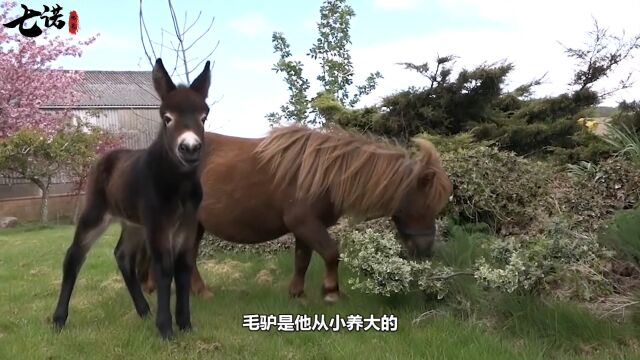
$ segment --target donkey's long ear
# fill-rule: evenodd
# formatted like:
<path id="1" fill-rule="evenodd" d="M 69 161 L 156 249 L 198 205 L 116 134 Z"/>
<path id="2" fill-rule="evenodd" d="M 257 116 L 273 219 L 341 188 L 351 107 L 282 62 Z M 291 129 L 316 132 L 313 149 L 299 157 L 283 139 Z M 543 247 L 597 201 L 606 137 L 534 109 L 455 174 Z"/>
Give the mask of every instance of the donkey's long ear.
<path id="1" fill-rule="evenodd" d="M 203 70 L 201 74 L 194 80 L 190 86 L 191 89 L 199 93 L 203 98 L 207 98 L 211 80 L 210 61 L 207 61 Z"/>
<path id="2" fill-rule="evenodd" d="M 177 88 L 176 87 L 166 70 L 160 58 L 158 58 L 153 69 L 152 76 L 154 87 L 160 97 L 163 98 L 170 92 Z"/>

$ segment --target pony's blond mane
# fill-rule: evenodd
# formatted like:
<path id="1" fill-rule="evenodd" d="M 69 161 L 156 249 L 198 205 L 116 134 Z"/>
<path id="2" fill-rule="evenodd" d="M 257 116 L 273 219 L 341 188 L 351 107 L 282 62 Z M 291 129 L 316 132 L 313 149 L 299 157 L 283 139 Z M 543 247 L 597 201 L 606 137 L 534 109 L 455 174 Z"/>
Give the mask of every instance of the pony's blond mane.
<path id="1" fill-rule="evenodd" d="M 377 139 L 370 135 L 363 135 L 336 128 L 321 131 L 295 125 L 273 129 L 257 148 L 256 153 L 261 164 L 271 169 L 276 186 L 296 185 L 296 197 L 312 200 L 320 196 L 328 195 L 339 213 L 370 216 L 383 216 L 390 215 L 396 210 L 407 191 L 416 186 L 419 178 L 424 174 L 432 175 L 425 189 L 425 207 L 440 211 L 447 201 L 451 191 L 451 183 L 442 168 L 439 155 L 435 148 L 429 141 L 422 139 L 414 140 L 418 150 L 416 157 L 401 146 Z"/>

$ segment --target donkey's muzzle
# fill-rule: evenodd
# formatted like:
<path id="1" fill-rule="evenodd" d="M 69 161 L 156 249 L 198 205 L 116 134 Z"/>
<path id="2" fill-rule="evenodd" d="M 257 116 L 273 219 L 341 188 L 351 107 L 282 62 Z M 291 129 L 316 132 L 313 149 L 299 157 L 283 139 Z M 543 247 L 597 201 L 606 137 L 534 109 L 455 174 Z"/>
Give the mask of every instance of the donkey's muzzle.
<path id="1" fill-rule="evenodd" d="M 199 162 L 200 158 L 201 148 L 201 143 L 198 142 L 196 143 L 191 142 L 191 143 L 185 141 L 180 143 L 178 147 L 179 154 L 181 158 L 184 162 L 188 164 L 193 165 Z"/>

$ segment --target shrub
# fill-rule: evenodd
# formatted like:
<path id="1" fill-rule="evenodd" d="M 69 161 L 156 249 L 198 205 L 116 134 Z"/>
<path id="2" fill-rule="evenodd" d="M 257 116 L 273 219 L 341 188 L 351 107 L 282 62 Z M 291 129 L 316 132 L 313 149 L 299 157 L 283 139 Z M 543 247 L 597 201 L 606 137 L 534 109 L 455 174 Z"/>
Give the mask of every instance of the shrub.
<path id="1" fill-rule="evenodd" d="M 565 173 L 559 173 L 554 176 L 552 188 L 554 200 L 560 213 L 570 216 L 573 224 L 583 231 L 590 232 L 596 231 L 618 211 L 635 207 L 640 202 L 640 168 L 629 162 L 619 158 L 611 158 L 594 165 L 590 171 L 572 171 Z"/>
<path id="2" fill-rule="evenodd" d="M 394 233 L 390 231 L 376 231 L 372 229 L 362 231 L 353 231 L 347 236 L 343 237 L 341 243 L 342 247 L 341 258 L 354 272 L 355 276 L 348 279 L 348 283 L 352 285 L 352 289 L 357 289 L 367 293 L 373 293 L 386 296 L 396 293 L 405 293 L 416 290 L 422 290 L 429 293 L 436 293 L 439 299 L 447 293 L 446 281 L 453 274 L 450 268 L 442 266 L 436 266 L 429 261 L 422 261 L 418 262 L 405 259 L 402 245 L 397 241 Z"/>
<path id="3" fill-rule="evenodd" d="M 443 164 L 453 184 L 453 198 L 448 210 L 455 219 L 466 222 L 486 222 L 497 232 L 505 234 L 520 233 L 526 230 L 538 216 L 540 206 L 548 195 L 548 181 L 551 177 L 549 168 L 541 163 L 525 159 L 511 152 L 501 151 L 494 148 L 480 145 L 442 154 Z"/>
<path id="4" fill-rule="evenodd" d="M 510 293 L 517 291 L 523 291 L 539 294 L 553 291 L 554 295 L 562 297 L 576 297 L 587 301 L 597 295 L 611 291 L 611 285 L 605 276 L 612 253 L 601 246 L 592 236 L 566 230 L 567 224 L 557 221 L 545 234 L 532 236 L 515 236 L 494 239 L 485 245 L 489 252 L 489 256 L 481 258 L 476 263 L 475 278 L 486 286 Z"/>
<path id="5" fill-rule="evenodd" d="M 636 133 L 640 133 L 640 101 L 634 101 L 628 102 L 622 101 L 624 102 L 620 103 L 618 109 L 619 111 L 612 117 L 611 124 L 617 126 L 624 126 L 636 132 Z"/>
<path id="6" fill-rule="evenodd" d="M 635 262 L 636 264 L 640 264 L 640 207 L 620 212 L 604 230 L 600 233 L 599 238 L 600 243 L 616 251 L 621 258 Z"/>
<path id="7" fill-rule="evenodd" d="M 291 248 L 294 244 L 294 240 L 292 236 L 286 235 L 272 241 L 255 244 L 245 244 L 235 243 L 227 241 L 208 233 L 205 233 L 200 246 L 199 253 L 201 256 L 210 257 L 216 252 L 244 252 L 262 254 L 273 254 L 280 251 Z"/>
<path id="8" fill-rule="evenodd" d="M 633 129 L 628 127 L 624 124 L 619 125 L 610 125 L 607 130 L 606 134 L 603 135 L 603 140 L 615 149 L 618 155 L 625 157 L 639 165 L 640 165 L 640 133 Z"/>
<path id="9" fill-rule="evenodd" d="M 446 136 L 429 133 L 424 133 L 417 136 L 417 137 L 429 140 L 435 146 L 439 153 L 446 153 L 459 151 L 478 146 L 490 146 L 491 142 L 479 142 L 475 140 L 473 135 L 469 132 L 464 132 L 449 136 Z"/>
<path id="10" fill-rule="evenodd" d="M 613 153 L 613 147 L 604 142 L 590 130 L 580 125 L 571 117 L 550 122 L 538 122 L 528 123 L 509 120 L 503 124 L 484 124 L 474 129 L 472 133 L 477 140 L 488 140 L 495 141 L 499 148 L 503 150 L 513 151 L 520 156 L 550 158 L 560 163 L 569 163 L 583 160 L 594 161 L 608 157 Z"/>

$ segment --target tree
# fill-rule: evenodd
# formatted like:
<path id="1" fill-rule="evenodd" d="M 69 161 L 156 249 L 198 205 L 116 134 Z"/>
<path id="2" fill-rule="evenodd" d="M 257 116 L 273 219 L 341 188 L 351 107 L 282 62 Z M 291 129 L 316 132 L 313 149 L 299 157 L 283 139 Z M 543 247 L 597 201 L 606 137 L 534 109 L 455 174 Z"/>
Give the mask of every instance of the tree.
<path id="1" fill-rule="evenodd" d="M 65 126 L 58 128 L 54 134 L 49 134 L 44 130 L 36 128 L 25 128 L 18 130 L 10 137 L 0 140 L 0 168 L 5 177 L 16 177 L 26 179 L 36 185 L 41 191 L 41 205 L 40 218 L 42 223 L 46 224 L 48 220 L 48 202 L 50 187 L 54 176 L 61 174 L 68 174 L 74 180 L 75 188 L 78 195 L 86 180 L 88 171 L 99 155 L 110 149 L 118 144 L 118 138 L 109 134 L 104 130 L 80 121 L 74 122 L 67 122 Z"/>
<path id="2" fill-rule="evenodd" d="M 170 50 L 175 56 L 174 67 L 167 66 L 172 77 L 177 71 L 177 75 L 185 77 L 187 83 L 191 83 L 191 73 L 199 70 L 201 64 L 207 61 L 217 48 L 219 41 L 210 47 L 209 53 L 204 57 L 199 59 L 188 54 L 191 49 L 209 34 L 216 17 L 211 17 L 207 27 L 190 42 L 187 41 L 187 34 L 191 31 L 201 18 L 202 10 L 191 24 L 187 22 L 187 12 L 185 12 L 182 24 L 180 24 L 175 8 L 171 0 L 167 0 L 169 13 L 172 21 L 172 27 L 169 31 L 161 27 L 161 38 L 160 42 L 153 40 L 145 23 L 142 4 L 142 0 L 139 1 L 139 19 L 140 39 L 147 59 L 151 67 L 154 67 L 156 57 L 162 57 L 162 50 Z M 169 36 L 169 45 L 165 45 L 164 38 L 165 35 Z M 156 52 L 156 45 L 159 49 Z M 181 67 L 181 71 L 177 70 Z"/>
<path id="3" fill-rule="evenodd" d="M 354 71 L 349 48 L 351 44 L 350 31 L 350 19 L 355 16 L 355 12 L 351 6 L 347 5 L 346 0 L 324 0 L 320 10 L 320 21 L 318 25 L 318 38 L 307 54 L 310 59 L 319 62 L 320 68 L 320 73 L 316 78 L 323 89 L 318 95 L 330 95 L 339 101 L 341 105 L 351 108 L 358 104 L 362 97 L 367 95 L 376 89 L 378 79 L 383 78 L 379 71 L 369 75 L 363 84 L 353 87 L 353 81 Z M 280 112 L 267 113 L 267 118 L 271 124 L 277 124 L 284 120 L 313 125 L 319 125 L 324 124 L 325 120 L 319 112 L 313 108 L 313 100 L 307 93 L 312 82 L 303 75 L 303 63 L 298 60 L 292 60 L 290 45 L 282 32 L 274 32 L 272 38 L 274 52 L 279 54 L 279 59 L 273 68 L 276 73 L 284 73 L 284 80 L 288 87 L 289 95 L 289 101 L 280 107 Z"/>
<path id="4" fill-rule="evenodd" d="M 66 142 L 60 131 L 52 136 L 41 129 L 29 128 L 24 128 L 17 131 L 11 136 L 0 141 L 0 167 L 3 171 L 5 177 L 11 177 L 14 173 L 19 178 L 27 179 L 37 186 L 41 192 L 41 205 L 40 218 L 42 223 L 46 224 L 48 220 L 48 199 L 51 182 L 53 177 L 62 170 L 67 159 Z"/>
<path id="5" fill-rule="evenodd" d="M 577 61 L 577 67 L 570 85 L 578 87 L 578 91 L 587 90 L 592 90 L 593 85 L 601 79 L 609 77 L 622 62 L 632 59 L 635 53 L 640 47 L 640 34 L 637 34 L 626 40 L 624 31 L 621 35 L 616 35 L 610 34 L 608 29 L 600 26 L 594 17 L 594 29 L 588 33 L 589 39 L 584 45 L 584 48 L 563 46 L 567 55 Z M 633 73 L 631 71 L 627 76 L 620 81 L 618 86 L 612 89 L 598 91 L 599 98 L 604 98 L 620 90 L 628 88 L 632 85 L 631 78 Z"/>
<path id="6" fill-rule="evenodd" d="M 73 87 L 80 79 L 83 73 L 77 72 L 56 71 L 51 68 L 51 64 L 61 57 L 68 56 L 78 57 L 82 54 L 81 48 L 94 42 L 96 37 L 92 37 L 85 41 L 76 41 L 53 36 L 45 31 L 39 38 L 38 43 L 32 38 L 25 37 L 16 32 L 8 32 L 9 28 L 0 26 L 0 101 L 0 139 L 9 136 L 17 130 L 25 127 L 42 129 L 50 134 L 54 132 L 60 124 L 61 119 L 67 116 L 65 111 L 55 113 L 49 112 L 44 112 L 39 109 L 40 105 L 54 99 L 66 103 L 72 103 L 77 95 Z M 0 23 L 5 23 L 11 20 L 8 16 L 17 4 L 5 1 L 0 6 Z"/>
<path id="7" fill-rule="evenodd" d="M 73 218 L 74 223 L 78 220 L 80 205 L 80 196 L 85 186 L 90 169 L 102 154 L 119 146 L 121 142 L 121 136 L 113 134 L 78 117 L 65 128 L 65 136 L 69 144 L 67 149 L 68 153 L 64 166 L 65 172 L 71 178 L 73 185 L 73 192 L 76 199 L 76 203 Z"/>
<path id="8" fill-rule="evenodd" d="M 341 107 L 340 103 L 327 96 L 314 102 L 320 113 L 331 121 L 340 125 L 374 133 L 396 139 L 404 143 L 414 136 L 425 131 L 436 134 L 449 135 L 469 130 L 481 123 L 493 121 L 496 117 L 495 105 L 503 93 L 503 85 L 514 66 L 508 63 L 483 64 L 471 70 L 463 69 L 454 78 L 452 63 L 455 57 L 450 55 L 436 58 L 434 71 L 428 63 L 421 64 L 401 63 L 405 68 L 415 71 L 428 79 L 427 85 L 419 88 L 413 87 L 385 97 L 378 106 L 354 110 Z"/>

